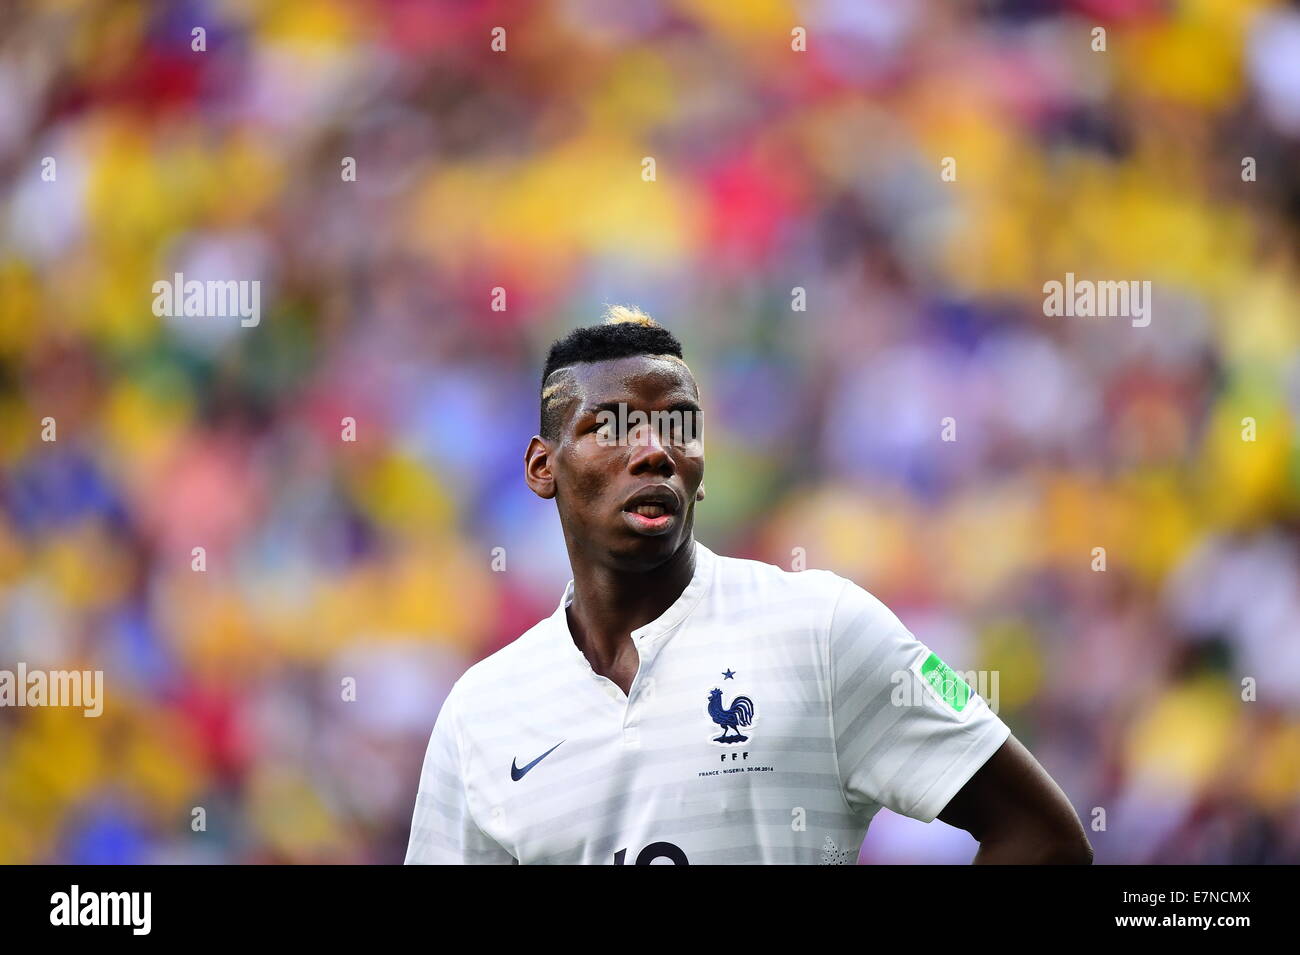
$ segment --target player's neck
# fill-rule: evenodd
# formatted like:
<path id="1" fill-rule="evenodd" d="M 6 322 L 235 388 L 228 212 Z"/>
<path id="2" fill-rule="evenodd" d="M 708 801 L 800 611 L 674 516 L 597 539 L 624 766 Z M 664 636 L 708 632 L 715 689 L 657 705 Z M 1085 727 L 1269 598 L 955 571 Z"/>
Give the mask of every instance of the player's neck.
<path id="1" fill-rule="evenodd" d="M 695 570 L 695 546 L 692 534 L 667 562 L 647 572 L 626 572 L 600 564 L 570 558 L 574 575 L 574 596 L 567 615 L 573 639 L 599 673 L 601 665 L 612 663 L 630 645 L 630 632 L 657 619 L 673 605 L 692 580 Z"/>

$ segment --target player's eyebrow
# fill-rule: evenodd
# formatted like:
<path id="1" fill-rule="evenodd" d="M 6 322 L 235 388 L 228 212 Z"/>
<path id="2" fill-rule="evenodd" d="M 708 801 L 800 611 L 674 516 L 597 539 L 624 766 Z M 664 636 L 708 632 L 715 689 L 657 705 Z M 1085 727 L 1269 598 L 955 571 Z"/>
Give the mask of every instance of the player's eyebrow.
<path id="1" fill-rule="evenodd" d="M 619 401 L 606 401 L 593 404 L 583 408 L 581 415 L 594 415 L 604 411 L 614 413 L 618 412 L 620 405 L 626 405 L 630 406 L 633 402 Z M 684 400 L 675 403 L 663 410 L 687 412 L 698 414 L 702 414 L 702 410 L 696 401 L 690 400 Z"/>

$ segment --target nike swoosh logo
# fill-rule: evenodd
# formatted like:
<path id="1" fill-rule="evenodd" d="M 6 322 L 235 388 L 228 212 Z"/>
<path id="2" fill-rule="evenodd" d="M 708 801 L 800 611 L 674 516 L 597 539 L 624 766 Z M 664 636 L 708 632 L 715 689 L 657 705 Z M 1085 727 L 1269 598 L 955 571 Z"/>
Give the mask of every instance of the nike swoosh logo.
<path id="1" fill-rule="evenodd" d="M 518 781 L 534 767 L 565 741 L 562 740 L 550 749 L 521 768 L 517 767 L 515 760 L 512 758 L 511 774 L 512 781 Z"/>

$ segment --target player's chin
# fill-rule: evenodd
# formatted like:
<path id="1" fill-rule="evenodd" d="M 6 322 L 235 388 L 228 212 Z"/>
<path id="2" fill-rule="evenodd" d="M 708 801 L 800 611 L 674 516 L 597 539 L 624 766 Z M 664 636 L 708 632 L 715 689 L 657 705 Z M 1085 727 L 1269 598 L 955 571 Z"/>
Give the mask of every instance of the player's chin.
<path id="1" fill-rule="evenodd" d="M 618 563 L 629 570 L 642 571 L 653 569 L 671 559 L 681 546 L 689 531 L 674 516 L 673 526 L 662 531 L 657 529 L 652 534 L 626 527 L 617 536 L 617 540 L 611 550 Z"/>

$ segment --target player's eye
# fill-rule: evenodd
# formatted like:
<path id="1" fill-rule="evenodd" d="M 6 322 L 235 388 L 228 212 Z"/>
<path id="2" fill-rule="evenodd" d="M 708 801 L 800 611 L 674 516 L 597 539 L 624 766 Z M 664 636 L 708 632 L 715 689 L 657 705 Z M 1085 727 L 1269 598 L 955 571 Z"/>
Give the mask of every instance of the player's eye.
<path id="1" fill-rule="evenodd" d="M 698 416 L 693 412 L 688 411 L 673 419 L 670 438 L 673 444 L 684 446 L 698 439 L 700 435 L 699 428 L 700 422 Z"/>

